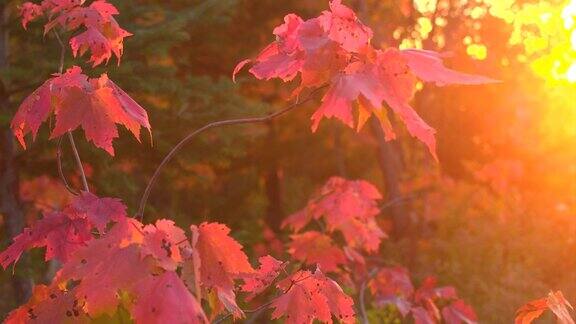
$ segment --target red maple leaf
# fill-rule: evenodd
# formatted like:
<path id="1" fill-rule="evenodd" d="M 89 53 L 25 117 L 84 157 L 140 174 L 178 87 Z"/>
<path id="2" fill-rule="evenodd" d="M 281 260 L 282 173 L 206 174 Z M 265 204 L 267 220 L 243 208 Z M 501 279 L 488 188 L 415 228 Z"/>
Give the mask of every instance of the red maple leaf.
<path id="1" fill-rule="evenodd" d="M 272 315 L 272 319 L 276 319 L 285 316 L 287 324 L 296 323 L 311 323 L 316 320 L 326 323 L 332 323 L 332 314 L 343 323 L 355 323 L 355 316 L 352 299 L 344 293 L 338 284 L 324 275 L 320 270 L 316 270 L 314 274 L 308 271 L 299 271 L 280 282 L 277 287 L 284 292 L 281 296 L 273 300 L 271 305 L 274 309 Z"/>
<path id="2" fill-rule="evenodd" d="M 133 100 L 104 74 L 100 78 L 92 79 L 83 74 L 81 68 L 74 66 L 62 74 L 58 74 L 46 82 L 32 94 L 24 100 L 13 119 L 11 125 L 12 130 L 22 146 L 26 148 L 24 137 L 30 132 L 34 140 L 41 125 L 53 111 L 56 117 L 56 122 L 50 138 L 58 137 L 81 126 L 84 130 L 87 139 L 93 142 L 96 146 L 106 150 L 109 154 L 114 155 L 112 142 L 118 135 L 116 124 L 124 125 L 139 140 L 141 126 L 151 130 L 146 111 Z"/>
<path id="3" fill-rule="evenodd" d="M 202 323 L 209 323 L 199 303 L 189 291 L 175 272 L 168 271 L 158 276 L 150 276 L 139 282 L 134 291 L 137 297 L 135 304 L 131 310 L 132 316 L 136 322 L 141 324 L 166 323 L 189 323 L 193 324 Z"/>
<path id="4" fill-rule="evenodd" d="M 70 39 L 70 44 L 74 56 L 82 55 L 89 50 L 92 52 L 89 61 L 95 66 L 105 62 L 107 63 L 113 54 L 117 57 L 119 63 L 123 52 L 123 39 L 132 35 L 132 34 L 122 29 L 114 18 L 119 12 L 113 5 L 103 0 L 94 1 L 87 6 L 83 6 L 84 0 L 45 0 L 39 5 L 28 2 L 21 7 L 22 24 L 26 29 L 29 22 L 45 14 L 49 19 L 44 28 L 45 35 L 58 25 L 66 31 L 75 31 L 83 27 L 83 31 Z"/>
<path id="5" fill-rule="evenodd" d="M 144 255 L 153 255 L 158 261 L 160 266 L 166 270 L 175 271 L 178 266 L 183 260 L 180 251 L 180 249 L 184 244 L 189 245 L 184 231 L 175 225 L 174 221 L 168 220 L 158 220 L 155 225 L 148 225 L 143 228 L 144 236 L 143 251 Z"/>
<path id="6" fill-rule="evenodd" d="M 366 181 L 351 181 L 338 177 L 331 177 L 316 196 L 312 198 L 304 209 L 288 217 L 283 223 L 283 227 L 289 226 L 297 232 L 307 225 L 312 219 L 324 219 L 329 232 L 339 231 L 343 234 L 347 244 L 351 247 L 362 249 L 368 252 L 373 252 L 377 250 L 382 239 L 387 237 L 375 221 L 375 216 L 379 214 L 378 202 L 382 197 L 376 187 Z"/>
<path id="7" fill-rule="evenodd" d="M 413 296 L 414 288 L 407 269 L 400 267 L 381 268 L 374 278 L 370 280 L 368 284 L 376 305 L 385 305 L 390 304 L 395 305 L 402 315 L 405 316 L 411 311 L 412 307 L 410 300 Z"/>
<path id="8" fill-rule="evenodd" d="M 290 81 L 295 78 L 297 74 L 302 68 L 304 64 L 304 54 L 296 41 L 298 26 L 302 23 L 302 19 L 296 15 L 290 14 L 284 18 L 285 23 L 275 28 L 274 33 L 279 41 L 271 44 L 264 48 L 254 60 L 245 60 L 239 63 L 236 67 L 233 76 L 235 80 L 235 76 L 244 66 L 253 61 L 257 63 L 249 70 L 253 75 L 260 79 L 280 78 L 284 81 Z"/>
<path id="9" fill-rule="evenodd" d="M 372 294 L 378 298 L 382 298 L 385 299 L 396 296 L 402 296 L 406 298 L 410 298 L 414 292 L 414 288 L 407 269 L 399 267 L 382 268 L 369 283 L 369 287 Z"/>
<path id="10" fill-rule="evenodd" d="M 251 293 L 247 299 L 250 299 L 262 292 L 272 284 L 279 275 L 287 263 L 274 259 L 272 256 L 267 255 L 259 258 L 260 267 L 253 273 L 243 275 L 244 284 L 242 286 L 242 291 Z"/>
<path id="11" fill-rule="evenodd" d="M 215 289 L 221 303 L 238 318 L 244 316 L 243 312 L 236 304 L 234 298 L 234 280 L 241 279 L 243 275 L 254 272 L 254 270 L 248 261 L 246 254 L 242 251 L 242 247 L 239 243 L 229 236 L 230 230 L 227 226 L 217 223 L 203 223 L 199 226 L 191 225 L 192 237 L 192 250 L 195 251 L 192 255 L 192 262 L 195 269 L 195 279 L 200 285 L 206 289 Z"/>
<path id="12" fill-rule="evenodd" d="M 74 198 L 70 204 L 58 212 L 45 212 L 43 218 L 14 238 L 14 242 L 4 251 L 0 255 L 0 264 L 5 268 L 10 264 L 17 261 L 23 252 L 29 249 L 37 247 L 47 247 L 46 260 L 56 259 L 65 263 L 75 251 L 84 246 L 93 238 L 91 231 L 94 227 L 103 234 L 107 224 L 113 221 L 122 221 L 126 216 L 125 207 L 120 200 L 111 198 L 99 198 L 90 193 L 84 192 L 79 196 Z"/>
<path id="13" fill-rule="evenodd" d="M 572 307 L 568 301 L 567 301 L 560 290 L 555 292 L 550 292 L 547 297 L 535 300 L 532 301 L 522 306 L 516 313 L 515 324 L 529 324 L 539 317 L 548 309 L 552 310 L 558 319 L 558 323 L 565 324 L 573 324 L 574 322 L 568 309 Z"/>
<path id="14" fill-rule="evenodd" d="M 458 300 L 452 302 L 447 306 L 442 309 L 442 315 L 444 320 L 446 324 L 473 324 L 477 323 L 477 318 L 476 314 L 471 306 L 467 305 L 463 300 L 458 299 Z"/>
<path id="15" fill-rule="evenodd" d="M 28 25 L 31 21 L 32 21 L 43 15 L 43 10 L 42 6 L 29 2 L 25 2 L 20 8 L 20 15 L 22 18 L 22 25 L 26 30 Z"/>
<path id="16" fill-rule="evenodd" d="M 64 285 L 70 281 L 76 282 L 75 291 L 78 298 L 85 304 L 84 308 L 88 314 L 95 316 L 103 313 L 114 314 L 119 303 L 119 291 L 125 291 L 132 292 L 140 280 L 145 280 L 151 276 L 153 266 L 148 259 L 144 259 L 140 247 L 142 240 L 142 225 L 135 220 L 127 218 L 118 223 L 103 237 L 89 242 L 87 246 L 77 251 L 69 262 L 65 263 L 54 280 L 55 284 Z"/>
<path id="17" fill-rule="evenodd" d="M 346 242 L 349 247 L 361 249 L 370 253 L 377 252 L 380 246 L 382 239 L 388 237 L 386 234 L 380 227 L 374 218 L 364 219 L 353 217 L 342 223 L 338 228 L 338 229 L 343 235 Z"/>
<path id="18" fill-rule="evenodd" d="M 331 237 L 316 231 L 309 231 L 302 234 L 291 235 L 291 241 L 288 245 L 288 252 L 292 257 L 309 265 L 318 265 L 327 272 L 337 271 L 340 265 L 346 264 L 346 257 L 342 249 L 335 245 Z"/>
<path id="19" fill-rule="evenodd" d="M 407 63 L 413 73 L 420 79 L 426 82 L 435 82 L 438 86 L 456 84 L 475 85 L 498 82 L 497 80 L 492 79 L 482 76 L 464 73 L 452 70 L 444 66 L 443 59 L 449 55 L 444 55 L 433 51 L 413 49 L 401 50 L 401 52 L 403 57 L 407 58 Z"/>
<path id="20" fill-rule="evenodd" d="M 335 117 L 350 127 L 355 127 L 359 130 L 373 113 L 379 119 L 388 140 L 393 139 L 395 135 L 386 115 L 386 111 L 383 107 L 384 102 L 402 120 L 411 135 L 426 144 L 432 155 L 436 158 L 435 130 L 425 123 L 409 104 L 415 90 L 416 76 L 427 82 L 435 82 L 439 84 L 478 84 L 496 82 L 491 79 L 450 70 L 443 65 L 442 55 L 431 51 L 386 49 L 382 50 L 374 49 L 370 44 L 372 33 L 371 29 L 359 21 L 354 11 L 342 4 L 340 0 L 331 0 L 330 11 L 323 12 L 320 16 L 305 21 L 296 15 L 290 14 L 285 17 L 284 23 L 273 30 L 277 40 L 269 45 L 253 60 L 245 60 L 239 63 L 234 70 L 233 79 L 247 63 L 254 62 L 249 72 L 259 79 L 279 78 L 286 82 L 294 79 L 300 72 L 302 81 L 294 93 L 298 94 L 302 89 L 327 84 L 331 85 L 322 100 L 322 104 L 312 116 L 312 130 L 316 131 L 322 119 Z M 359 111 L 357 123 L 353 112 L 356 104 Z"/>
<path id="21" fill-rule="evenodd" d="M 411 313 L 413 317 L 414 321 L 414 324 L 436 324 L 438 321 L 431 315 L 430 314 L 426 308 L 419 306 L 411 309 Z"/>
<path id="22" fill-rule="evenodd" d="M 24 251 L 38 247 L 47 247 L 45 258 L 47 260 L 57 259 L 62 262 L 66 262 L 73 253 L 79 248 L 92 239 L 91 228 L 87 219 L 71 211 L 64 212 L 51 212 L 45 213 L 43 218 L 30 228 L 25 228 L 23 232 L 15 237 L 13 243 L 4 251 L 0 255 L 0 263 L 5 269 L 12 263 L 16 263 Z"/>
<path id="23" fill-rule="evenodd" d="M 426 300 L 430 300 L 433 301 L 439 299 L 443 299 L 452 300 L 458 298 L 456 291 L 453 287 L 449 286 L 445 287 L 437 287 L 437 279 L 432 276 L 427 276 L 423 281 L 420 287 L 415 291 L 414 296 L 414 300 L 417 302 L 422 302 Z"/>
<path id="24" fill-rule="evenodd" d="M 333 0 L 329 2 L 330 11 L 324 11 L 320 17 L 320 21 L 329 38 L 341 45 L 344 50 L 352 52 L 358 52 L 372 39 L 373 33 L 371 29 L 360 21 L 353 10 L 346 6 L 341 4 L 342 0 Z"/>
<path id="25" fill-rule="evenodd" d="M 90 319 L 84 311 L 82 302 L 75 297 L 74 290 L 70 291 L 63 291 L 56 288 L 51 288 L 43 285 L 39 285 L 34 287 L 33 295 L 28 302 L 9 314 L 4 323 L 9 324 L 38 323 L 91 323 Z"/>
<path id="26" fill-rule="evenodd" d="M 319 193 L 309 201 L 307 208 L 302 211 L 304 215 L 289 216 L 283 223 L 283 226 L 290 226 L 296 231 L 302 229 L 307 223 L 313 219 L 319 219 L 323 217 L 328 225 L 329 229 L 336 229 L 351 218 L 369 219 L 375 217 L 379 212 L 376 202 L 382 198 L 377 188 L 368 182 L 362 180 L 352 181 L 339 177 L 331 177 L 321 189 Z"/>
<path id="27" fill-rule="evenodd" d="M 127 216 L 126 207 L 120 199 L 112 198 L 100 198 L 93 194 L 88 192 L 82 192 L 79 196 L 74 199 L 71 204 L 77 212 L 85 215 L 91 225 L 97 229 L 100 233 L 104 233 L 107 225 L 112 221 L 120 221 Z"/>

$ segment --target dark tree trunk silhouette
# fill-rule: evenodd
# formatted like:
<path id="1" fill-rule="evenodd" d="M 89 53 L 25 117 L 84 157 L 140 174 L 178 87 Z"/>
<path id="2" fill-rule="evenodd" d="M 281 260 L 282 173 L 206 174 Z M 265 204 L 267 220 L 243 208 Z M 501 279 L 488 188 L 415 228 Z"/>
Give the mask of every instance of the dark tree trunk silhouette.
<path id="1" fill-rule="evenodd" d="M 281 223 L 284 217 L 282 206 L 281 177 L 281 171 L 279 167 L 278 155 L 272 152 L 268 156 L 268 165 L 265 176 L 265 189 L 268 203 L 266 213 L 266 223 L 274 232 L 279 232 Z M 278 147 L 276 130 L 274 122 L 270 122 L 268 125 L 268 130 L 267 147 L 273 150 Z"/>
<path id="2" fill-rule="evenodd" d="M 24 225 L 24 217 L 22 209 L 19 202 L 18 191 L 19 178 L 17 166 L 14 160 L 15 156 L 14 147 L 14 137 L 10 129 L 8 124 L 4 125 L 0 124 L 0 212 L 4 215 L 7 238 L 10 239 L 22 232 Z M 1 22 L 0 23 L 0 70 L 4 70 L 8 65 L 9 42 L 8 19 L 9 14 L 6 2 L 0 5 Z M 21 275 L 17 274 L 12 277 L 12 284 L 14 291 L 15 301 L 19 304 L 26 302 L 31 297 L 32 286 L 31 279 Z M 0 84 L 0 111 L 5 114 L 9 114 L 9 97 L 4 84 Z M 26 264 L 26 258 L 21 259 L 21 266 Z"/>
<path id="3" fill-rule="evenodd" d="M 385 187 L 385 201 L 400 201 L 402 197 L 402 193 L 400 188 L 401 176 L 403 172 L 402 153 L 396 141 L 386 141 L 384 132 L 378 120 L 373 116 L 370 121 L 370 125 L 378 144 L 378 156 L 380 168 L 383 175 Z M 408 215 L 405 209 L 405 205 L 401 203 L 397 203 L 390 206 L 388 210 L 393 219 L 394 227 L 392 237 L 396 239 L 403 238 L 408 232 L 410 224 Z"/>

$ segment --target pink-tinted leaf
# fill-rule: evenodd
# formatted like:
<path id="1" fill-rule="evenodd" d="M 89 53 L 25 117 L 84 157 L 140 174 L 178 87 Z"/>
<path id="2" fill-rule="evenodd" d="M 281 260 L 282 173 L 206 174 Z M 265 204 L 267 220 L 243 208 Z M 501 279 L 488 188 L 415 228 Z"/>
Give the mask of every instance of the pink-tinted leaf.
<path id="1" fill-rule="evenodd" d="M 414 319 L 414 323 L 417 324 L 436 324 L 437 322 L 429 313 L 424 307 L 416 307 L 411 309 L 411 312 Z"/>
<path id="2" fill-rule="evenodd" d="M 248 64 L 253 60 L 250 59 L 245 59 L 237 64 L 233 72 L 232 78 L 234 83 L 236 83 L 236 77 L 239 72 Z"/>
<path id="3" fill-rule="evenodd" d="M 137 296 L 135 305 L 131 311 L 133 317 L 137 323 L 145 324 L 162 323 L 189 323 L 194 324 L 209 323 L 198 301 L 195 299 L 175 272 L 168 271 L 158 276 L 151 276 L 139 282 L 134 291 Z"/>
<path id="4" fill-rule="evenodd" d="M 304 209 L 290 216 L 282 223 L 283 227 L 289 226 L 296 232 L 300 231 L 311 219 L 324 220 L 330 232 L 339 231 L 343 234 L 347 244 L 351 247 L 373 252 L 377 250 L 381 241 L 386 235 L 379 227 L 375 220 L 375 216 L 379 214 L 378 202 L 382 197 L 377 188 L 368 182 L 360 180 L 352 181 L 337 177 L 332 177 L 324 186 L 317 195 L 312 198 Z"/>
<path id="5" fill-rule="evenodd" d="M 83 310 L 83 304 L 80 300 L 76 298 L 74 290 L 70 291 L 63 291 L 56 288 L 50 288 L 43 285 L 39 285 L 34 288 L 34 292 L 32 297 L 28 302 L 9 314 L 4 323 L 9 324 L 40 323 L 90 323 L 90 319 Z"/>
<path id="6" fill-rule="evenodd" d="M 49 80 L 27 97 L 20 106 L 11 123 L 11 127 L 15 136 L 23 147 L 26 148 L 26 143 L 24 137 L 31 132 L 33 140 L 35 140 L 40 126 L 48 117 L 52 111 L 51 98 L 51 80 Z"/>
<path id="7" fill-rule="evenodd" d="M 310 231 L 302 234 L 291 235 L 291 241 L 288 246 L 288 251 L 293 258 L 309 265 L 318 265 L 327 272 L 337 271 L 339 266 L 345 264 L 347 261 L 343 251 L 335 245 L 330 236 L 314 231 Z"/>
<path id="8" fill-rule="evenodd" d="M 102 238 L 89 242 L 87 246 L 77 251 L 69 262 L 65 263 L 63 267 L 58 273 L 54 282 L 62 285 L 72 280 L 79 282 L 75 289 L 77 297 L 85 303 L 85 309 L 91 316 L 97 316 L 104 313 L 113 314 L 119 303 L 119 291 L 125 291 L 132 292 L 135 288 L 139 281 L 145 280 L 152 276 L 151 270 L 152 265 L 143 259 L 139 245 L 142 241 L 142 225 L 135 220 L 127 218 L 117 224 Z"/>
<path id="9" fill-rule="evenodd" d="M 72 201 L 72 205 L 78 213 L 84 213 L 92 226 L 96 228 L 101 233 L 103 233 L 109 223 L 113 221 L 117 222 L 128 216 L 126 215 L 126 207 L 121 200 L 113 198 L 100 198 L 93 194 L 88 192 L 83 192 Z"/>
<path id="10" fill-rule="evenodd" d="M 186 236 L 184 231 L 175 225 L 174 221 L 168 220 L 158 220 L 155 225 L 148 225 L 144 227 L 144 240 L 142 249 L 143 255 L 152 255 L 158 262 L 160 266 L 166 270 L 175 271 L 183 259 L 180 252 L 180 248 L 188 245 Z"/>
<path id="11" fill-rule="evenodd" d="M 372 30 L 361 22 L 359 20 L 353 10 L 341 3 L 341 0 L 332 0 L 330 3 L 330 11 L 324 11 L 321 17 L 322 23 L 330 38 L 340 44 L 345 50 L 353 52 L 358 52 L 364 47 L 368 45 L 373 35 Z"/>
<path id="12" fill-rule="evenodd" d="M 90 58 L 90 62 L 93 62 L 93 66 L 97 66 L 105 61 L 108 62 L 112 54 L 112 50 L 108 39 L 98 30 L 94 28 L 90 28 L 82 33 L 70 39 L 70 44 L 74 57 L 81 56 L 85 54 L 89 49 L 92 54 Z"/>
<path id="13" fill-rule="evenodd" d="M 549 308 L 556 316 L 559 324 L 573 324 L 574 322 L 568 309 L 572 307 L 568 301 L 564 297 L 561 291 L 550 292 L 547 297 L 535 300 L 532 301 L 522 306 L 516 313 L 515 324 L 529 324 L 539 317 Z"/>
<path id="14" fill-rule="evenodd" d="M 432 51 L 413 49 L 401 50 L 402 56 L 405 57 L 410 68 L 419 78 L 426 82 L 434 82 L 440 86 L 444 85 L 455 84 L 476 85 L 481 84 L 500 82 L 483 76 L 468 74 L 452 70 L 444 66 L 441 54 Z"/>
<path id="15" fill-rule="evenodd" d="M 300 271 L 287 278 L 278 284 L 278 288 L 282 290 L 283 294 L 272 302 L 273 313 L 271 318 L 275 319 L 285 316 L 285 322 L 289 324 L 296 323 L 310 323 L 316 320 L 325 323 L 332 323 L 332 314 L 342 323 L 355 323 L 355 318 L 352 299 L 343 292 L 339 285 L 317 270 L 314 274 L 308 271 Z"/>
<path id="16" fill-rule="evenodd" d="M 477 323 L 477 317 L 472 307 L 468 305 L 461 300 L 457 300 L 442 308 L 442 314 L 443 318 L 446 324 L 459 324 L 463 323 L 468 324 L 473 324 Z"/>
<path id="17" fill-rule="evenodd" d="M 224 225 L 216 223 L 203 223 L 199 226 L 191 225 L 193 247 L 191 248 L 199 253 L 193 253 L 191 262 L 198 267 L 199 273 L 199 281 L 202 286 L 207 289 L 215 289 L 218 296 L 224 297 L 221 301 L 228 310 L 235 314 L 236 317 L 243 317 L 243 315 L 235 303 L 229 298 L 234 295 L 234 280 L 242 278 L 243 275 L 255 272 L 249 263 L 246 255 L 242 250 L 242 246 L 229 235 L 230 229 Z"/>
<path id="18" fill-rule="evenodd" d="M 407 269 L 399 267 L 382 268 L 369 283 L 369 287 L 372 294 L 377 298 L 387 299 L 396 296 L 401 296 L 406 298 L 410 298 L 414 292 L 414 288 Z"/>
<path id="19" fill-rule="evenodd" d="M 20 8 L 20 14 L 22 18 L 22 25 L 26 30 L 29 23 L 30 22 L 36 19 L 42 15 L 43 13 L 42 7 L 36 4 L 29 2 L 25 2 Z"/>
<path id="20" fill-rule="evenodd" d="M 384 99 L 388 105 L 403 122 L 406 126 L 410 134 L 425 144 L 428 148 L 431 154 L 437 159 L 436 152 L 436 142 L 435 135 L 436 131 L 425 122 L 408 103 L 413 95 L 416 81 L 409 69 L 406 61 L 398 50 L 394 49 L 389 49 L 378 54 L 378 58 L 381 74 L 381 80 L 388 85 L 384 90 Z"/>
<path id="21" fill-rule="evenodd" d="M 43 218 L 30 228 L 25 228 L 23 232 L 14 238 L 14 242 L 4 251 L 0 255 L 0 263 L 5 269 L 12 263 L 18 261 L 23 252 L 29 249 L 39 247 L 47 247 L 45 260 L 57 259 L 62 262 L 66 262 L 73 253 L 92 239 L 89 222 L 86 219 L 72 212 L 55 212 L 45 213 Z"/>
<path id="22" fill-rule="evenodd" d="M 547 303 L 549 308 L 556 316 L 561 324 L 574 324 L 574 321 L 570 314 L 568 308 L 573 309 L 572 305 L 566 300 L 561 291 L 555 292 L 549 292 L 547 299 Z"/>
<path id="23" fill-rule="evenodd" d="M 269 255 L 259 258 L 260 267 L 254 273 L 243 275 L 244 284 L 242 286 L 242 291 L 251 293 L 249 298 L 250 298 L 262 292 L 269 287 L 280 274 L 285 265 L 285 262 L 279 261 Z"/>
<path id="24" fill-rule="evenodd" d="M 82 0 L 43 0 L 40 6 L 29 2 L 23 4 L 20 11 L 24 28 L 27 28 L 28 23 L 42 15 L 46 15 L 49 19 L 44 28 L 45 35 L 55 28 L 60 27 L 66 31 L 75 31 L 81 28 L 82 32 L 71 38 L 70 43 L 74 56 L 82 55 L 90 49 L 91 53 L 90 61 L 95 66 L 108 61 L 113 54 L 117 57 L 119 62 L 123 51 L 123 39 L 132 35 L 120 27 L 114 18 L 119 12 L 113 5 L 103 0 L 92 1 L 89 5 Z"/>
<path id="25" fill-rule="evenodd" d="M 98 147 L 102 148 L 112 155 L 115 153 L 111 143 L 118 135 L 116 124 L 124 125 L 139 140 L 141 126 L 151 130 L 146 111 L 136 103 L 124 92 L 104 75 L 96 79 L 89 79 L 79 67 L 72 67 L 63 74 L 57 75 L 48 81 L 25 100 L 16 114 L 11 124 L 12 130 L 24 148 L 25 146 L 24 136 L 31 132 L 34 139 L 40 125 L 53 111 L 56 116 L 56 122 L 50 138 L 58 137 L 81 126 L 84 130 L 87 139 L 93 142 Z"/>

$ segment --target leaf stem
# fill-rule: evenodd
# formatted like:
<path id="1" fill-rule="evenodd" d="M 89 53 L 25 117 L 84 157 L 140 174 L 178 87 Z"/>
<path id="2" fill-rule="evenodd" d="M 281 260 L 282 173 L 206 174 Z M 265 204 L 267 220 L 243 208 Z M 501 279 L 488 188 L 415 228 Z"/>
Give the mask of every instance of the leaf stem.
<path id="1" fill-rule="evenodd" d="M 72 132 L 71 131 L 67 133 L 70 143 L 76 162 L 78 168 L 80 173 L 84 189 L 84 191 L 89 192 L 90 192 L 86 176 L 81 159 L 76 146 Z"/>
<path id="2" fill-rule="evenodd" d="M 183 147 L 186 144 L 202 133 L 208 130 L 225 126 L 267 122 L 285 114 L 296 107 L 312 100 L 319 91 L 328 85 L 323 85 L 313 90 L 306 98 L 301 101 L 298 99 L 293 103 L 281 110 L 263 117 L 258 117 L 224 120 L 210 123 L 194 131 L 181 140 L 165 157 L 155 171 L 148 183 L 140 202 L 136 218 L 143 219 L 146 206 L 152 188 L 155 184 L 162 170 Z"/>
<path id="3" fill-rule="evenodd" d="M 84 189 L 85 192 L 90 192 L 88 184 L 82 162 L 76 146 L 75 141 L 73 135 L 70 130 L 67 134 L 81 177 Z M 58 32 L 54 29 L 54 34 L 61 48 L 60 54 L 59 67 L 59 74 L 62 74 L 64 70 L 65 55 L 66 51 L 66 46 L 63 41 Z M 60 144 L 59 142 L 58 157 L 58 164 L 60 175 L 63 180 L 66 187 L 73 195 L 75 191 L 71 191 L 69 186 L 64 176 L 63 176 L 61 160 L 60 161 L 61 155 Z"/>
<path id="4" fill-rule="evenodd" d="M 70 186 L 67 180 L 63 171 L 62 160 L 62 143 L 63 139 L 61 136 L 58 140 L 57 151 L 57 163 L 58 167 L 59 175 L 64 185 L 69 192 L 74 195 L 79 195 L 79 193 Z"/>
<path id="5" fill-rule="evenodd" d="M 64 69 L 64 64 L 66 49 L 66 47 L 59 34 L 56 30 L 54 30 L 54 34 L 61 48 L 60 54 L 59 67 L 59 73 L 62 74 Z"/>
<path id="6" fill-rule="evenodd" d="M 362 320 L 361 324 L 369 324 L 369 322 L 365 305 L 365 293 L 367 284 L 367 280 L 366 280 L 362 282 L 359 294 L 359 307 L 361 315 Z"/>

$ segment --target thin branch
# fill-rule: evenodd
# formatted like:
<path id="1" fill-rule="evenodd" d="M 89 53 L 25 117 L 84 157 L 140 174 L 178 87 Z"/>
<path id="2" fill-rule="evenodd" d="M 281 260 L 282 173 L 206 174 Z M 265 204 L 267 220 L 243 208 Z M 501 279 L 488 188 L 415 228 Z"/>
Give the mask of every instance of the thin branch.
<path id="1" fill-rule="evenodd" d="M 62 181 L 64 185 L 69 192 L 74 195 L 79 195 L 79 193 L 70 186 L 67 180 L 63 171 L 62 160 L 62 143 L 63 139 L 61 136 L 58 140 L 57 151 L 57 161 L 59 174 Z"/>
<path id="2" fill-rule="evenodd" d="M 79 169 L 84 189 L 84 191 L 89 192 L 90 192 L 86 176 L 81 159 L 78 152 L 73 136 L 72 132 L 68 132 L 67 134 L 69 139 L 72 150 L 77 164 L 78 169 Z"/>
<path id="3" fill-rule="evenodd" d="M 317 88 L 310 93 L 307 98 L 301 101 L 297 99 L 294 103 L 279 111 L 263 117 L 243 118 L 219 121 L 210 123 L 196 130 L 188 135 L 177 144 L 166 156 L 155 171 L 148 184 L 141 199 L 136 217 L 142 220 L 144 216 L 144 212 L 151 190 L 162 170 L 183 147 L 186 144 L 200 134 L 208 130 L 225 126 L 258 123 L 264 123 L 281 116 L 285 114 L 296 107 L 312 100 L 319 91 L 328 85 L 324 85 Z"/>
<path id="4" fill-rule="evenodd" d="M 365 297 L 367 285 L 370 280 L 377 274 L 378 270 L 378 268 L 377 268 L 372 270 L 372 271 L 364 281 L 362 282 L 361 287 L 359 293 L 359 306 L 362 319 L 362 324 L 369 324 L 365 303 Z"/>
<path id="5" fill-rule="evenodd" d="M 90 192 L 88 184 L 82 162 L 75 143 L 73 135 L 70 130 L 67 134 L 76 162 L 78 168 L 80 173 L 83 185 L 84 191 Z M 59 73 L 62 74 L 64 70 L 64 66 L 66 50 L 66 46 L 57 31 L 54 31 L 54 34 L 61 48 L 60 54 L 59 69 Z M 62 173 L 61 174 L 61 178 L 63 178 L 65 186 L 68 188 L 69 187 Z M 59 159 L 59 171 L 61 172 L 61 164 Z M 60 147 L 59 150 L 60 153 Z"/>
<path id="6" fill-rule="evenodd" d="M 369 324 L 365 303 L 365 293 L 367 285 L 367 280 L 364 280 L 366 281 L 362 282 L 359 294 L 359 306 L 362 320 L 362 324 Z"/>
<path id="7" fill-rule="evenodd" d="M 54 34 L 61 48 L 59 66 L 59 73 L 62 74 L 64 69 L 64 63 L 66 51 L 66 45 L 65 45 L 57 31 L 54 30 Z"/>
<path id="8" fill-rule="evenodd" d="M 254 309 L 248 310 L 241 310 L 245 313 L 248 314 L 253 313 L 257 313 L 269 307 L 273 304 L 273 301 L 270 301 Z M 228 313 L 220 318 L 213 321 L 212 324 L 217 324 L 222 322 L 227 319 L 233 315 L 232 313 Z"/>
<path id="9" fill-rule="evenodd" d="M 405 196 L 400 196 L 383 203 L 383 204 L 379 206 L 381 211 L 383 211 L 394 206 L 401 204 L 407 203 L 412 200 L 416 199 L 433 189 L 433 187 L 425 187 L 415 191 L 412 193 Z"/>

